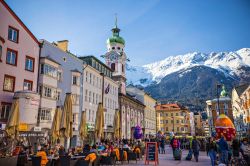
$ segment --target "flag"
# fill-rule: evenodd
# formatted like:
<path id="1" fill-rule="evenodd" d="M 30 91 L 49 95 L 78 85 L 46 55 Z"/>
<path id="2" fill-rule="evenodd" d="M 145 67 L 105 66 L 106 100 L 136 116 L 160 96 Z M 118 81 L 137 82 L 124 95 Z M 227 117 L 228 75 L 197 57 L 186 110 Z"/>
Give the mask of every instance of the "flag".
<path id="1" fill-rule="evenodd" d="M 105 90 L 105 94 L 108 94 L 110 89 L 110 85 L 109 83 Z"/>

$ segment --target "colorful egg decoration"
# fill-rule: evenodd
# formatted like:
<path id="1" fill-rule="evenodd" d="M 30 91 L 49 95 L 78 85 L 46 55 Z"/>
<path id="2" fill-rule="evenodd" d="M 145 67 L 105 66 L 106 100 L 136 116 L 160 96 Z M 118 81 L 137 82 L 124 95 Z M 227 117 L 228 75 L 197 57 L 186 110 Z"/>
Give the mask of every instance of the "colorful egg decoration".
<path id="1" fill-rule="evenodd" d="M 218 139 L 222 137 L 220 136 L 224 136 L 227 141 L 232 141 L 232 140 L 235 136 L 236 134 L 234 125 L 230 119 L 229 117 L 228 117 L 224 114 L 220 114 L 217 118 L 215 123 L 216 137 Z"/>

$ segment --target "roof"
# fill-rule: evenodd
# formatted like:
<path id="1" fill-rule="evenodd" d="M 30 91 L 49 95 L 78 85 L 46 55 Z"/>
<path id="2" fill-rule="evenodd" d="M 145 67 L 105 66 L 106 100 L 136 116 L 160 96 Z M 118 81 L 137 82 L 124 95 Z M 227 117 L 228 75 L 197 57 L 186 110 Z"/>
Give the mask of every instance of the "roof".
<path id="1" fill-rule="evenodd" d="M 4 0 L 0 0 L 0 3 L 4 4 L 3 5 L 11 14 L 18 22 L 25 30 L 35 42 L 39 45 L 40 45 L 39 41 L 38 40 L 34 35 L 27 27 L 22 21 L 15 13 Z"/>
<path id="2" fill-rule="evenodd" d="M 145 105 L 140 101 L 134 98 L 135 97 L 127 93 L 125 96 L 123 93 L 119 93 L 119 96 L 123 96 L 130 99 L 131 100 L 145 107 Z"/>
<path id="3" fill-rule="evenodd" d="M 113 70 L 108 66 L 100 60 L 94 56 L 92 55 L 88 55 L 90 56 L 86 56 L 78 57 L 78 58 L 84 61 L 86 59 L 93 59 L 97 61 L 99 62 L 97 63 L 99 63 L 105 67 L 112 72 L 115 70 Z"/>
<path id="4" fill-rule="evenodd" d="M 76 72 L 80 73 L 82 72 L 77 69 L 73 69 L 73 70 L 70 71 L 72 72 Z"/>
<path id="5" fill-rule="evenodd" d="M 249 86 L 250 86 L 249 84 L 245 84 L 238 86 L 234 88 L 236 91 L 238 95 L 238 96 L 242 96 L 241 95 L 248 87 Z"/>
<path id="6" fill-rule="evenodd" d="M 156 105 L 156 110 L 166 110 L 177 109 L 181 109 L 179 110 L 183 109 L 187 110 L 187 108 L 181 105 L 176 103 L 171 103 L 173 104 L 166 104 Z"/>

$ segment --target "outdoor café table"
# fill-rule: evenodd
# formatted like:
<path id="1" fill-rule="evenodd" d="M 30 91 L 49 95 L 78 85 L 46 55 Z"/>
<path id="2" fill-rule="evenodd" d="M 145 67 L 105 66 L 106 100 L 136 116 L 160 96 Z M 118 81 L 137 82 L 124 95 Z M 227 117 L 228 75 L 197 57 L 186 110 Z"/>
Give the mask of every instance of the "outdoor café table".
<path id="1" fill-rule="evenodd" d="M 87 156 L 71 156 L 71 160 L 75 160 L 81 158 L 85 158 Z"/>

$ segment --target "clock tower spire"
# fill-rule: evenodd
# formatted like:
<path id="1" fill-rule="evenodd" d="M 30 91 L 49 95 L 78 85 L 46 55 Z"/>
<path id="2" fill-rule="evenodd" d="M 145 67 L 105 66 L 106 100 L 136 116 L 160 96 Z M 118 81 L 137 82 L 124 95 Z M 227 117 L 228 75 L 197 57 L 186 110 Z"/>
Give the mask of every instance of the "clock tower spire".
<path id="1" fill-rule="evenodd" d="M 115 18 L 115 24 L 114 28 L 111 29 L 112 33 L 112 36 L 108 38 L 107 43 L 107 52 L 104 57 L 105 57 L 106 64 L 114 71 L 113 74 L 113 79 L 118 82 L 120 86 L 119 91 L 121 93 L 126 94 L 126 75 L 125 71 L 126 67 L 126 59 L 127 61 L 126 55 L 124 51 L 125 44 L 125 40 L 120 36 L 120 30 L 117 25 L 117 15 Z"/>

